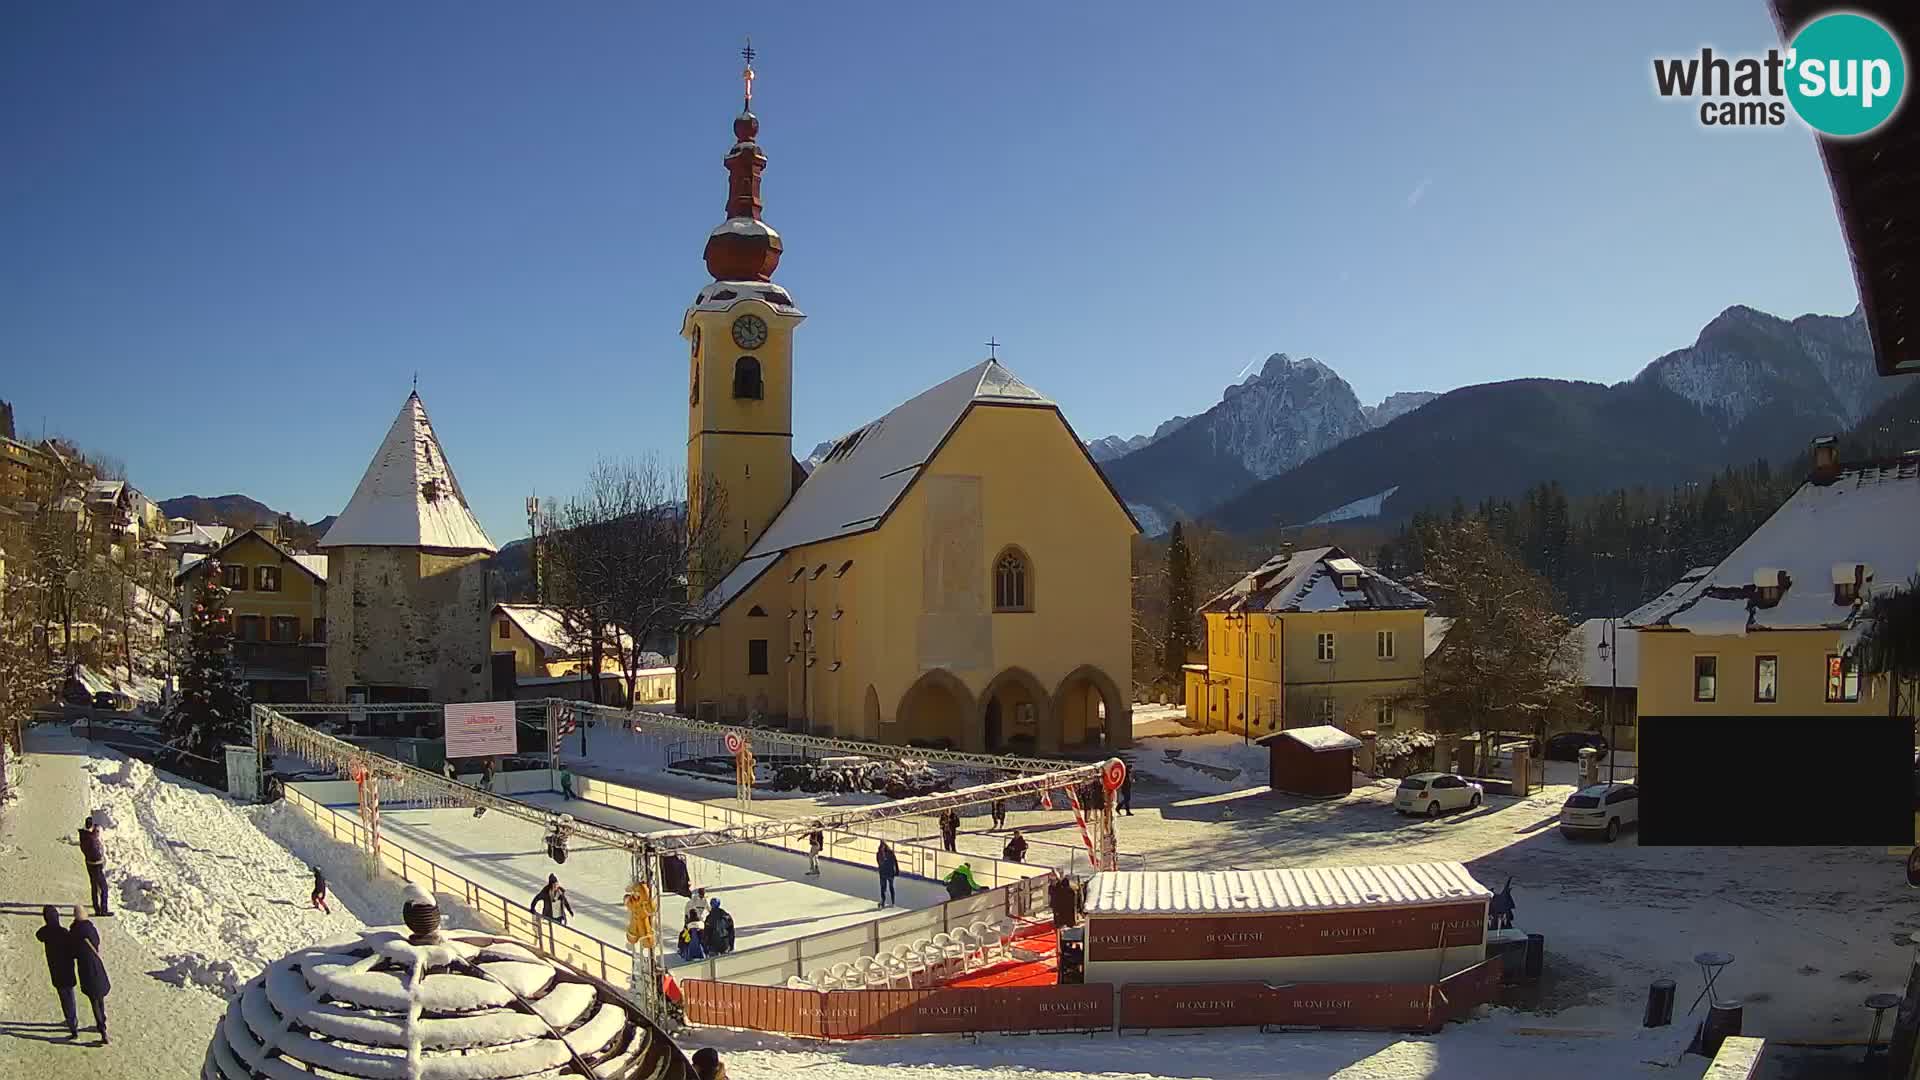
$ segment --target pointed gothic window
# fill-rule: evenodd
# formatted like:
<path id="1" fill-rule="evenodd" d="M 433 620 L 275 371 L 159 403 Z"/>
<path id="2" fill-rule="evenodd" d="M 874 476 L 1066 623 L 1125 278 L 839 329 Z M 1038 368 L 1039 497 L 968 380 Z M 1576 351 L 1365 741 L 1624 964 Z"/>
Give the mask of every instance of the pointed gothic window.
<path id="1" fill-rule="evenodd" d="M 763 386 L 760 362 L 756 357 L 742 356 L 736 360 L 734 372 L 733 396 L 738 399 L 749 399 L 758 400 L 763 398 Z"/>
<path id="2" fill-rule="evenodd" d="M 1006 548 L 995 562 L 994 575 L 994 611 L 1032 611 L 1032 576 L 1029 562 L 1025 554 L 1016 548 Z"/>

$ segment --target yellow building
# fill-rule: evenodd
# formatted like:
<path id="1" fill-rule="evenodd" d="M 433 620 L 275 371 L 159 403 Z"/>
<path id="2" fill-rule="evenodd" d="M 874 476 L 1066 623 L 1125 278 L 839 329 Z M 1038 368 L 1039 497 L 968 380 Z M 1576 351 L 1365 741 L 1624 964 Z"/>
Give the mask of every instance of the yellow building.
<path id="1" fill-rule="evenodd" d="M 1639 714 L 1643 723 L 1676 717 L 1829 717 L 1890 715 L 1886 678 L 1861 675 L 1846 654 L 1867 601 L 1877 589 L 1900 588 L 1920 567 L 1920 455 L 1842 467 L 1829 440 L 1816 443 L 1815 475 L 1711 572 L 1636 612 L 1631 620 L 1638 629 Z"/>
<path id="2" fill-rule="evenodd" d="M 517 693 L 522 697 L 559 696 L 586 699 L 583 672 L 590 668 L 591 645 L 571 634 L 559 609 L 532 604 L 496 603 L 492 615 L 492 649 L 495 657 L 511 653 Z M 672 703 L 675 699 L 675 670 L 666 658 L 657 653 L 643 653 L 634 680 L 634 705 Z M 603 642 L 601 695 L 606 704 L 625 704 L 626 674 L 621 653 L 631 640 L 616 627 L 608 626 Z"/>
<path id="3" fill-rule="evenodd" d="M 289 552 L 260 529 L 239 532 L 209 555 L 188 554 L 175 577 L 181 611 L 191 611 L 195 591 L 210 566 L 216 566 L 229 593 L 234 659 L 256 702 L 301 702 L 320 699 L 325 683 L 327 627 L 327 556 Z"/>
<path id="4" fill-rule="evenodd" d="M 1350 732 L 1372 730 L 1387 733 L 1424 727 L 1424 714 L 1408 700 L 1424 671 L 1428 635 L 1428 599 L 1348 557 L 1338 547 L 1320 547 L 1269 560 L 1201 607 L 1207 635 L 1206 663 L 1185 665 L 1187 722 L 1200 729 L 1262 734 L 1291 727 L 1334 725 Z"/>
<path id="5" fill-rule="evenodd" d="M 992 359 L 976 364 L 840 439 L 810 476 L 792 458 L 793 333 L 805 315 L 771 278 L 781 253 L 780 236 L 760 220 L 758 121 L 746 110 L 735 120 L 727 220 L 710 234 L 705 259 L 712 277 L 682 321 L 690 357 L 688 465 L 696 530 L 704 513 L 725 514 L 722 534 L 737 557 L 694 568 L 695 589 L 706 593 L 702 617 L 682 636 L 679 693 L 683 713 L 735 721 L 760 716 L 816 732 L 883 741 L 1042 752 L 1127 743 L 1130 733 L 1130 543 L 1138 528 L 1055 404 Z M 723 493 L 724 507 L 702 506 L 709 489 Z"/>
<path id="6" fill-rule="evenodd" d="M 10 438 L 0 438 L 0 504 L 12 507 L 22 504 L 43 504 L 52 497 L 56 483 L 55 459 L 41 450 Z"/>

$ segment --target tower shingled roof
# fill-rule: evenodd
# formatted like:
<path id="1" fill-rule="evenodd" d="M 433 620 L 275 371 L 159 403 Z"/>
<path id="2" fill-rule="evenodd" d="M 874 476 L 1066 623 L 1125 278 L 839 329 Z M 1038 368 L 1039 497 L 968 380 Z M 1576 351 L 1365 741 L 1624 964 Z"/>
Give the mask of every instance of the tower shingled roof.
<path id="1" fill-rule="evenodd" d="M 347 506 L 319 543 L 319 547 L 372 546 L 418 547 L 442 550 L 495 552 L 497 548 L 473 515 L 416 391 L 409 396 L 375 454 Z"/>

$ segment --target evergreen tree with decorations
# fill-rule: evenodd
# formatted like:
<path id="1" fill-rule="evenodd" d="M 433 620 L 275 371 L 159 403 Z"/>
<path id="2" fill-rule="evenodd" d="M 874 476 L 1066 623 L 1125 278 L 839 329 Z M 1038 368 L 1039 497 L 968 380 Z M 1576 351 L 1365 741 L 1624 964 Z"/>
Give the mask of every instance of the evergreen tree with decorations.
<path id="1" fill-rule="evenodd" d="M 222 584 L 222 567 L 210 557 L 196 587 L 189 616 L 187 657 L 179 675 L 180 692 L 164 723 L 169 741 L 177 749 L 217 761 L 223 744 L 249 742 L 248 702 L 231 666 L 231 618 L 227 606 L 230 591 Z"/>

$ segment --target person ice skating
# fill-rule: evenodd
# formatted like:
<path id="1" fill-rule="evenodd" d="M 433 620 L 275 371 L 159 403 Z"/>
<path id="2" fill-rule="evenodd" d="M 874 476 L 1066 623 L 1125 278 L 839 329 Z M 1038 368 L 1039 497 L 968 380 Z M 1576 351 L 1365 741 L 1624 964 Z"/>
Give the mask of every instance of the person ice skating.
<path id="1" fill-rule="evenodd" d="M 61 926 L 59 911 L 52 905 L 45 905 L 43 909 L 44 926 L 37 931 L 35 936 L 43 945 L 51 983 L 59 999 L 70 1038 L 78 1038 L 75 992 L 76 984 L 76 958 L 74 952 L 77 944 L 66 927 Z"/>
<path id="2" fill-rule="evenodd" d="M 330 909 L 327 902 L 327 882 L 318 865 L 310 867 L 313 875 L 313 885 L 310 900 L 311 906 L 329 915 Z"/>
<path id="3" fill-rule="evenodd" d="M 563 794 L 568 799 L 572 799 L 576 798 L 573 786 L 573 778 L 571 772 L 565 768 L 560 771 L 560 781 Z"/>
<path id="4" fill-rule="evenodd" d="M 696 1080 L 728 1080 L 728 1075 L 716 1049 L 712 1047 L 704 1047 L 694 1053 L 691 1060 Z"/>
<path id="5" fill-rule="evenodd" d="M 704 944 L 707 952 L 713 955 L 723 955 L 732 951 L 735 939 L 735 927 L 732 915 L 723 909 L 718 898 L 710 900 L 710 909 L 705 921 L 704 934 Z"/>
<path id="6" fill-rule="evenodd" d="M 1015 829 L 1010 840 L 1006 843 L 1003 854 L 1007 860 L 1018 863 L 1023 861 L 1029 845 L 1025 838 Z"/>
<path id="7" fill-rule="evenodd" d="M 991 816 L 994 830 L 1004 829 L 1006 825 L 1007 811 L 1006 799 L 1002 798 L 993 800 L 991 807 Z"/>
<path id="8" fill-rule="evenodd" d="M 97 1031 L 104 1045 L 110 1041 L 108 1037 L 105 1000 L 110 990 L 110 983 L 100 950 L 100 937 L 96 926 L 87 918 L 79 904 L 72 908 L 72 922 L 67 931 L 71 939 L 80 992 L 87 998 L 91 1006 Z"/>
<path id="9" fill-rule="evenodd" d="M 880 882 L 880 907 L 884 907 L 891 903 L 897 903 L 897 896 L 895 892 L 895 879 L 900 871 L 896 854 L 889 844 L 882 840 L 878 846 L 876 858 Z"/>
<path id="10" fill-rule="evenodd" d="M 970 896 L 979 891 L 979 887 L 973 876 L 969 863 L 961 863 L 949 876 L 946 883 L 950 898 L 958 899 Z"/>
<path id="11" fill-rule="evenodd" d="M 960 824 L 958 814 L 951 810 L 945 810 L 940 816 L 939 822 L 944 848 L 949 852 L 957 852 L 957 836 Z"/>
<path id="12" fill-rule="evenodd" d="M 451 759 L 444 759 L 442 771 L 444 776 L 447 780 L 457 782 L 456 771 L 453 763 Z"/>
<path id="13" fill-rule="evenodd" d="M 809 868 L 807 875 L 820 875 L 819 858 L 824 846 L 824 839 L 823 832 L 817 827 L 807 834 L 809 854 Z"/>
<path id="14" fill-rule="evenodd" d="M 679 954 L 682 959 L 690 961 L 704 959 L 705 953 L 703 938 L 703 928 L 697 911 L 691 910 L 687 914 L 686 922 L 679 936 L 677 945 Z"/>
<path id="15" fill-rule="evenodd" d="M 535 896 L 529 905 L 530 912 L 540 915 L 550 921 L 556 921 L 564 926 L 573 912 L 572 905 L 563 886 L 558 882 L 557 875 L 550 874 L 547 883 Z M 559 912 L 556 920 L 556 908 Z"/>
<path id="16" fill-rule="evenodd" d="M 1132 816 L 1131 805 L 1131 798 L 1133 786 L 1133 770 L 1129 767 L 1123 775 L 1119 790 L 1118 811 L 1128 816 Z"/>
<path id="17" fill-rule="evenodd" d="M 97 816 L 89 816 L 79 833 L 79 846 L 82 852 L 91 889 L 91 902 L 96 916 L 111 916 L 107 881 L 105 871 L 104 845 Z"/>
<path id="18" fill-rule="evenodd" d="M 479 786 L 481 790 L 491 793 L 493 789 L 496 766 L 493 757 L 488 757 L 483 760 L 481 780 Z M 487 808 L 483 805 L 475 808 L 473 816 L 477 818 L 483 815 Z"/>

